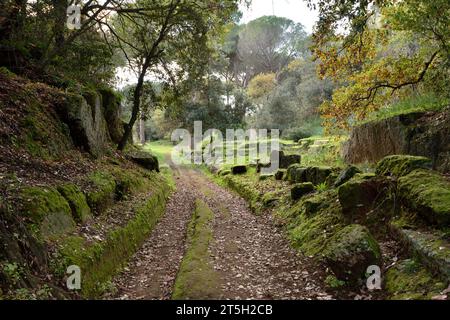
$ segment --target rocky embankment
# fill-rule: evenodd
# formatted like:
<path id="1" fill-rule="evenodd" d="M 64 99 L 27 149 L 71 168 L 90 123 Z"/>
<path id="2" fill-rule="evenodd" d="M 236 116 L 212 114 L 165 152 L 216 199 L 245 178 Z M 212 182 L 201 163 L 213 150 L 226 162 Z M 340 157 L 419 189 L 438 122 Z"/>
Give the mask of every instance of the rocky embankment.
<path id="1" fill-rule="evenodd" d="M 241 174 L 233 174 L 233 170 L 219 170 L 218 178 L 245 197 L 255 212 L 261 213 L 269 209 L 284 227 L 286 235 L 293 246 L 305 255 L 316 258 L 327 266 L 329 271 L 327 282 L 332 288 L 365 288 L 368 267 L 374 265 L 380 268 L 384 296 L 395 299 L 447 299 L 450 276 L 450 241 L 448 230 L 450 223 L 450 178 L 432 169 L 433 161 L 429 158 L 405 155 L 394 155 L 383 158 L 377 165 L 374 173 L 363 173 L 356 167 L 339 168 L 327 167 L 303 167 L 300 163 L 292 164 L 287 169 L 281 169 L 272 176 L 261 178 L 252 166 L 238 170 Z"/>
<path id="2" fill-rule="evenodd" d="M 107 290 L 112 277 L 136 250 L 149 234 L 164 211 L 166 199 L 170 189 L 165 175 L 157 173 L 158 163 L 156 158 L 135 149 L 123 154 L 115 153 L 114 148 L 123 131 L 123 125 L 120 119 L 120 97 L 110 89 L 104 88 L 97 89 L 77 88 L 63 90 L 16 76 L 4 69 L 0 69 L 0 299 L 68 298 L 97 297 Z M 66 287 L 67 269 L 71 264 L 80 267 L 82 274 L 82 290 L 71 291 Z"/>

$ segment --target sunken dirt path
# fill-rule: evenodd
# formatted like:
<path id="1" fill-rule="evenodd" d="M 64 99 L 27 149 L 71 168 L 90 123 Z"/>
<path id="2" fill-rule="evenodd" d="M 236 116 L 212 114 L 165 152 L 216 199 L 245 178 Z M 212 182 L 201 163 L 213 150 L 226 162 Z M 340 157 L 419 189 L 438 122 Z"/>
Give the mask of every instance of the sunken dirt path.
<path id="1" fill-rule="evenodd" d="M 214 219 L 212 224 L 213 238 L 209 246 L 210 261 L 219 279 L 217 296 L 213 299 L 333 299 L 321 285 L 319 267 L 290 247 L 279 228 L 275 227 L 269 215 L 257 216 L 253 215 L 244 200 L 232 192 L 212 182 L 199 171 L 192 169 L 174 168 L 176 190 L 170 197 L 165 214 L 141 248 L 134 256 L 125 270 L 112 281 L 118 290 L 112 298 L 119 299 L 170 299 L 179 267 L 187 248 L 186 239 L 187 227 L 194 211 L 196 199 L 202 199 L 214 213 Z"/>

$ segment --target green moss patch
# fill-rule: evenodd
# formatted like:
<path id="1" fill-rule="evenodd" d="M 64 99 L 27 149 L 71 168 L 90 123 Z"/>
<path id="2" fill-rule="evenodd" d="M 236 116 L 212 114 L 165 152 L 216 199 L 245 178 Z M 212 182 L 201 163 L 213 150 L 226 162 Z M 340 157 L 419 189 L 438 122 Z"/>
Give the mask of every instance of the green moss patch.
<path id="1" fill-rule="evenodd" d="M 384 158 L 377 164 L 376 173 L 378 175 L 388 175 L 397 177 L 401 177 L 408 174 L 412 171 L 419 168 L 430 169 L 432 168 L 432 161 L 425 157 L 414 156 L 408 155 L 392 155 Z"/>
<path id="2" fill-rule="evenodd" d="M 391 208 L 393 205 L 390 200 L 390 193 L 394 191 L 394 186 L 388 178 L 362 174 L 358 174 L 347 182 L 341 185 L 338 189 L 339 200 L 343 209 L 343 213 L 349 223 L 357 222 L 366 224 L 369 217 L 374 216 L 376 211 L 382 211 L 387 214 L 392 214 Z"/>
<path id="3" fill-rule="evenodd" d="M 255 166 L 247 166 L 247 173 L 235 175 L 229 174 L 225 176 L 220 176 L 220 170 L 218 174 L 210 177 L 220 185 L 231 189 L 237 193 L 248 202 L 249 206 L 253 213 L 260 214 L 269 207 L 273 207 L 277 201 L 281 199 L 282 194 L 289 192 L 286 182 L 277 181 L 274 179 L 272 174 L 269 179 L 260 179 L 261 175 L 257 173 L 257 170 Z"/>
<path id="4" fill-rule="evenodd" d="M 59 193 L 65 198 L 68 203 L 70 207 L 72 212 L 72 216 L 75 221 L 79 223 L 82 223 L 89 219 L 91 215 L 91 210 L 87 203 L 86 197 L 81 191 L 79 187 L 73 184 L 66 184 L 58 187 Z"/>
<path id="5" fill-rule="evenodd" d="M 107 207 L 113 203 L 115 197 L 116 183 L 114 176 L 110 172 L 98 171 L 91 174 L 88 178 L 89 181 L 92 185 L 92 190 L 87 192 L 87 200 L 90 207 L 96 214 L 102 213 Z"/>
<path id="6" fill-rule="evenodd" d="M 59 236 L 74 229 L 75 224 L 72 218 L 72 211 L 67 201 L 55 188 L 49 187 L 28 187 L 22 190 L 22 196 L 24 203 L 23 213 L 31 219 L 32 226 L 36 224 L 39 235 L 46 239 L 55 236 Z"/>
<path id="7" fill-rule="evenodd" d="M 157 178 L 157 174 L 144 169 L 124 168 L 117 166 L 111 166 L 101 170 L 97 171 L 88 176 L 88 181 L 91 185 L 91 189 L 86 193 L 87 201 L 93 212 L 100 214 L 104 212 L 109 206 L 113 204 L 114 200 L 125 200 L 129 195 L 134 194 L 148 190 L 159 181 L 163 180 L 167 183 L 166 179 L 161 179 Z M 163 176 L 170 180 L 170 174 L 164 173 Z"/>
<path id="8" fill-rule="evenodd" d="M 214 270 L 210 260 L 209 245 L 213 240 L 213 236 L 211 224 L 215 215 L 203 201 L 197 200 L 194 214 L 188 228 L 188 249 L 184 257 L 179 270 L 175 284 L 172 299 L 211 299 L 218 298 L 220 292 L 219 279 L 218 275 Z"/>
<path id="9" fill-rule="evenodd" d="M 386 289 L 394 300 L 430 299 L 434 296 L 439 295 L 440 292 L 446 288 L 446 284 L 438 280 L 417 261 L 413 259 L 407 259 L 402 261 L 401 261 L 396 265 L 388 270 L 385 277 L 385 285 Z"/>
<path id="10" fill-rule="evenodd" d="M 360 279 L 364 276 L 367 269 L 370 265 L 380 265 L 381 254 L 380 249 L 377 243 L 371 235 L 367 228 L 357 224 L 353 224 L 345 227 L 337 232 L 333 237 L 328 240 L 323 253 L 325 260 L 335 274 L 340 280 L 351 281 L 356 281 Z"/>
<path id="11" fill-rule="evenodd" d="M 281 208 L 277 211 L 276 215 L 284 220 L 287 226 L 287 234 L 293 246 L 304 254 L 310 256 L 315 256 L 320 254 L 324 248 L 328 239 L 343 227 L 343 218 L 341 212 L 341 208 L 337 199 L 337 195 L 335 191 L 329 191 L 305 197 L 293 206 L 287 209 Z"/>
<path id="12" fill-rule="evenodd" d="M 247 201 L 252 211 L 256 213 L 260 213 L 262 209 L 262 205 L 260 201 L 262 196 L 262 195 L 255 187 L 255 182 L 250 179 L 241 175 L 239 176 L 231 175 L 223 176 L 223 180 L 227 186 L 235 191 Z"/>
<path id="13" fill-rule="evenodd" d="M 125 199 L 128 195 L 133 194 L 144 191 L 150 187 L 152 181 L 148 177 L 148 175 L 144 176 L 143 172 L 137 170 L 129 169 L 125 170 L 120 168 L 112 168 L 111 171 L 112 174 L 116 183 L 115 188 L 115 194 L 117 199 L 120 200 Z"/>
<path id="14" fill-rule="evenodd" d="M 60 103 L 63 93 L 55 89 L 40 83 L 25 82 L 21 82 L 18 91 L 8 91 L 9 97 L 2 99 L 7 103 L 17 104 L 18 109 L 25 107 L 23 110 L 25 115 L 19 117 L 16 124 L 19 129 L 17 140 L 17 144 L 27 150 L 31 155 L 47 159 L 52 159 L 59 158 L 73 147 L 68 127 L 61 122 L 54 108 Z"/>
<path id="15" fill-rule="evenodd" d="M 438 173 L 430 170 L 418 169 L 399 179 L 398 184 L 398 192 L 403 204 L 418 213 L 422 218 L 431 223 L 436 224 L 442 227 L 448 227 L 450 224 L 450 181 Z"/>
<path id="16" fill-rule="evenodd" d="M 431 270 L 435 273 L 440 275 L 443 279 L 447 279 L 448 283 L 450 280 L 450 243 L 448 240 L 448 236 L 445 232 L 434 230 L 414 230 L 408 229 L 408 227 L 401 226 L 401 223 L 406 219 L 401 219 L 392 223 L 392 227 L 399 237 L 411 250 L 413 254 L 417 257 Z"/>

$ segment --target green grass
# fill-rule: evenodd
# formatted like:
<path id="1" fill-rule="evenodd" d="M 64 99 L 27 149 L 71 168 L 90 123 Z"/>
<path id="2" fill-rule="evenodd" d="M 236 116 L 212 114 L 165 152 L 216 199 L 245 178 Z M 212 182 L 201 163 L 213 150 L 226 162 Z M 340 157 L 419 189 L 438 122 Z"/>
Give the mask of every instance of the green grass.
<path id="1" fill-rule="evenodd" d="M 399 101 L 383 108 L 369 115 L 364 121 L 357 123 L 357 125 L 363 124 L 372 121 L 380 120 L 396 116 L 402 114 L 406 114 L 415 112 L 436 111 L 442 109 L 450 104 L 450 99 L 444 99 L 433 94 L 426 94 L 424 95 L 414 95 Z"/>
<path id="2" fill-rule="evenodd" d="M 309 147 L 308 151 L 302 151 L 300 152 L 302 156 L 301 161 L 302 166 L 321 166 L 342 167 L 344 166 L 344 162 L 340 154 L 341 144 L 348 138 L 345 136 L 313 136 L 315 137 L 306 138 L 301 141 L 309 141 Z M 317 149 L 314 153 L 311 148 L 316 140 L 330 140 L 321 147 Z"/>
<path id="3" fill-rule="evenodd" d="M 143 147 L 142 147 L 144 151 L 147 151 L 153 154 L 157 157 L 160 164 L 167 164 L 167 160 L 171 155 L 174 146 L 171 141 L 163 140 L 159 140 L 146 143 Z M 224 154 L 226 157 L 226 149 L 232 147 L 237 155 L 237 150 L 242 150 L 249 141 L 247 140 L 237 140 L 234 145 L 230 142 L 224 141 Z M 295 143 L 293 140 L 279 139 L 279 144 L 291 144 Z M 257 143 L 270 143 L 274 140 L 270 139 L 260 139 Z M 260 155 L 262 161 L 268 161 L 270 155 Z M 247 154 L 245 157 L 245 163 L 249 163 L 251 160 Z M 248 148 L 245 149 L 248 151 Z"/>
<path id="4" fill-rule="evenodd" d="M 207 205 L 207 204 L 197 198 L 195 211 L 188 228 L 188 242 L 189 246 L 181 264 L 175 283 L 172 299 L 177 300 L 184 299 L 210 299 L 217 298 L 220 293 L 219 278 L 213 267 L 210 256 L 209 247 L 211 242 L 214 241 L 211 224 L 214 218 L 214 214 Z"/>
<path id="5" fill-rule="evenodd" d="M 286 153 L 301 153 L 302 157 L 302 165 L 309 166 L 318 166 L 322 165 L 331 166 L 343 166 L 343 162 L 340 156 L 340 145 L 346 137 L 340 136 L 313 136 L 302 140 L 310 140 L 312 145 L 317 140 L 329 139 L 330 140 L 322 150 L 318 152 L 309 152 L 302 150 L 296 150 L 295 147 L 289 147 Z M 167 160 L 171 155 L 174 146 L 170 141 L 164 140 L 150 142 L 143 146 L 143 149 L 152 153 L 157 157 L 160 164 L 167 164 Z M 235 143 L 224 141 L 224 154 L 226 157 L 226 148 L 232 147 L 236 154 L 237 150 L 245 148 L 245 145 L 248 145 L 249 141 L 245 140 L 240 140 Z M 297 143 L 292 140 L 283 139 L 279 139 L 279 144 L 287 144 L 291 145 Z M 265 162 L 269 161 L 269 155 L 258 154 L 260 161 Z M 247 164 L 255 159 L 251 159 L 247 153 L 244 160 L 244 164 Z M 269 143 L 273 141 L 273 139 L 260 139 L 257 143 Z M 228 168 L 232 166 L 224 164 L 222 168 Z M 248 148 L 244 149 L 248 152 Z"/>
<path id="6" fill-rule="evenodd" d="M 305 119 L 300 123 L 295 124 L 295 126 L 287 129 L 283 131 L 282 138 L 287 138 L 296 141 L 306 137 L 318 135 L 322 135 L 324 131 L 322 125 L 322 120 L 319 116 L 316 116 Z"/>
<path id="7" fill-rule="evenodd" d="M 166 164 L 167 162 L 167 157 L 170 157 L 173 147 L 173 146 L 172 142 L 165 140 L 157 140 L 159 141 L 154 141 L 146 143 L 143 147 L 144 150 L 150 152 L 156 156 L 157 157 L 160 164 Z"/>

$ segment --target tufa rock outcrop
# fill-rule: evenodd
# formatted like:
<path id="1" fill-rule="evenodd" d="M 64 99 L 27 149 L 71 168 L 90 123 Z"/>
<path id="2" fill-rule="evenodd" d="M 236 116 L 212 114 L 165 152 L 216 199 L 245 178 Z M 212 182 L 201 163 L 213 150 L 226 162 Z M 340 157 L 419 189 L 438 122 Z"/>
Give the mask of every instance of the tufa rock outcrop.
<path id="1" fill-rule="evenodd" d="M 102 108 L 101 96 L 97 94 L 91 93 L 87 99 L 82 96 L 74 94 L 67 94 L 65 101 L 58 110 L 62 121 L 66 123 L 70 130 L 70 135 L 75 145 L 84 151 L 91 153 L 95 157 L 101 156 L 108 148 L 110 138 L 106 122 Z"/>
<path id="2" fill-rule="evenodd" d="M 442 111 L 438 112 L 419 112 L 400 115 L 385 119 L 369 122 L 361 125 L 354 128 L 348 141 L 343 145 L 342 154 L 345 161 L 351 163 L 376 162 L 386 156 L 396 154 L 408 154 L 427 157 L 431 159 L 433 168 L 444 173 L 450 172 L 450 106 Z"/>

